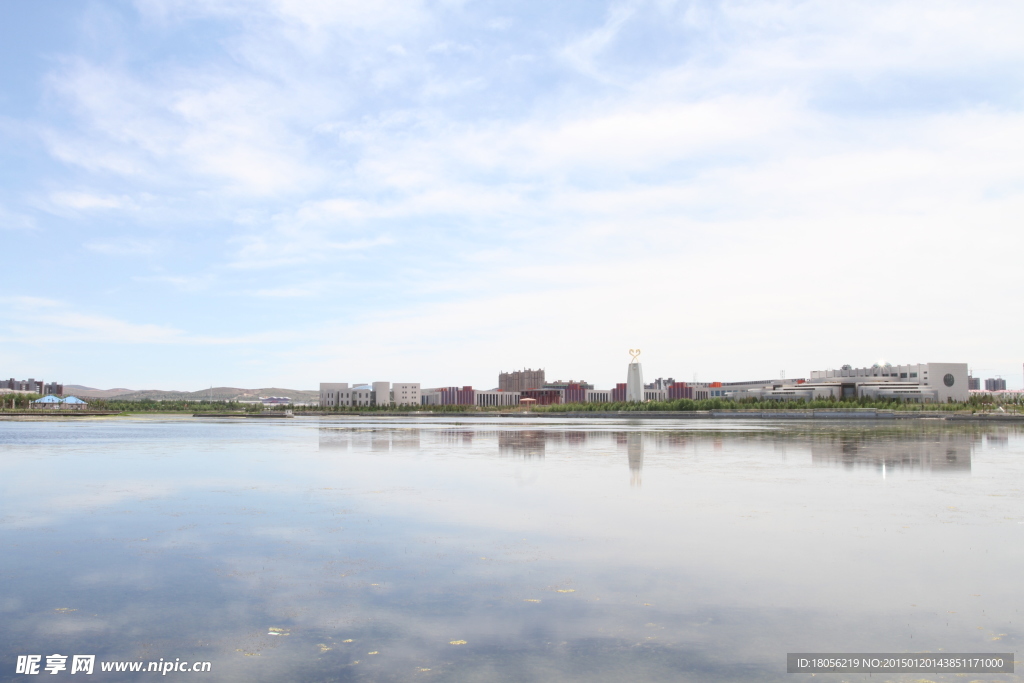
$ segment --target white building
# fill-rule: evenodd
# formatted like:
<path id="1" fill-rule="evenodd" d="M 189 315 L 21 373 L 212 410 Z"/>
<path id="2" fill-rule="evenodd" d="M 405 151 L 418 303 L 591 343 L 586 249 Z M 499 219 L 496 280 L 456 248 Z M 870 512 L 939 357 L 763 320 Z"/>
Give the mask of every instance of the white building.
<path id="1" fill-rule="evenodd" d="M 711 391 L 712 397 L 719 396 L 735 399 L 750 398 L 778 400 L 849 399 L 863 398 L 876 399 L 897 399 L 905 401 L 928 403 L 955 401 L 966 401 L 969 395 L 967 363 L 929 363 L 924 364 L 893 366 L 889 365 L 855 368 L 847 365 L 837 370 L 812 371 L 810 380 L 777 380 L 769 382 L 744 382 L 722 383 L 720 389 L 712 385 Z"/>
<path id="2" fill-rule="evenodd" d="M 374 382 L 370 384 L 357 384 L 350 387 L 348 383 L 320 383 L 320 407 L 342 407 L 390 406 L 392 402 L 392 391 L 390 382 Z M 419 384 L 406 383 L 395 387 L 407 387 L 399 390 L 401 395 L 411 395 L 414 389 L 417 405 L 419 401 Z"/>
<path id="3" fill-rule="evenodd" d="M 372 382 L 372 388 L 371 405 L 382 406 L 391 406 L 391 391 L 389 382 Z"/>
<path id="4" fill-rule="evenodd" d="M 375 394 L 373 386 L 369 384 L 359 384 L 352 387 L 350 395 L 351 396 L 349 405 L 355 407 L 367 407 L 375 404 Z"/>
<path id="5" fill-rule="evenodd" d="M 475 405 L 482 407 L 491 407 L 514 406 L 519 405 L 521 393 L 517 391 L 511 391 L 489 390 L 483 391 L 477 390 L 475 393 Z"/>
<path id="6" fill-rule="evenodd" d="M 391 401 L 395 406 L 412 405 L 420 406 L 421 387 L 420 383 L 396 383 L 392 385 L 391 394 Z"/>
<path id="7" fill-rule="evenodd" d="M 350 391 L 348 383 L 320 383 L 320 394 L 319 405 L 322 407 L 337 407 L 350 405 Z"/>
<path id="8" fill-rule="evenodd" d="M 810 383 L 815 384 L 842 385 L 842 397 L 858 397 L 862 394 L 868 397 L 901 397 L 941 402 L 955 401 L 961 402 L 969 398 L 968 368 L 966 363 L 927 363 L 910 365 L 874 365 L 870 367 L 854 368 L 848 365 L 836 370 L 812 371 Z"/>

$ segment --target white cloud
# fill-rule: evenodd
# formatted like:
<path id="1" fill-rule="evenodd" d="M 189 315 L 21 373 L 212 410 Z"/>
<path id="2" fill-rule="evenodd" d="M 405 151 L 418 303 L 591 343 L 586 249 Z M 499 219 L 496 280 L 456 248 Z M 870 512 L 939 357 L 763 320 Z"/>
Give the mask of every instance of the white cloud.
<path id="1" fill-rule="evenodd" d="M 0 205 L 0 229 L 7 230 L 33 230 L 36 226 L 36 222 L 34 218 L 28 215 L 9 210 Z"/>
<path id="2" fill-rule="evenodd" d="M 638 1 L 613 3 L 609 8 L 605 22 L 601 27 L 589 33 L 585 36 L 565 46 L 562 51 L 562 55 L 575 67 L 584 73 L 601 81 L 609 81 L 608 74 L 600 69 L 595 63 L 595 59 L 612 43 L 621 28 L 637 11 Z"/>
<path id="3" fill-rule="evenodd" d="M 157 253 L 159 244 L 153 241 L 142 241 L 129 239 L 124 241 L 112 242 L 106 242 L 88 243 L 84 245 L 86 249 L 98 253 L 110 255 L 124 256 L 141 255 L 151 255 Z"/>
<path id="4" fill-rule="evenodd" d="M 131 205 L 131 200 L 123 196 L 103 195 L 84 192 L 74 192 L 66 191 L 51 193 L 50 198 L 53 203 L 58 206 L 75 209 L 114 209 L 123 208 Z"/>
<path id="5" fill-rule="evenodd" d="M 204 273 L 196 275 L 160 275 L 138 276 L 132 278 L 136 281 L 141 282 L 156 282 L 170 284 L 177 290 L 182 292 L 193 293 L 207 291 L 216 281 L 216 276 L 212 273 Z"/>
<path id="6" fill-rule="evenodd" d="M 263 195 L 285 192 L 317 181 L 318 170 L 304 162 L 304 141 L 289 130 L 288 117 L 301 117 L 301 104 L 284 102 L 295 97 L 295 93 L 284 94 L 268 84 L 233 73 L 208 72 L 200 76 L 172 71 L 155 84 L 128 73 L 79 62 L 52 78 L 54 88 L 73 103 L 91 133 L 83 137 L 52 129 L 44 131 L 44 138 L 55 157 L 91 170 L 104 170 L 135 178 L 140 176 L 176 182 L 175 175 L 193 175 L 218 181 L 224 191 Z M 110 199 L 91 198 L 81 193 L 57 193 L 55 200 L 81 208 L 110 207 Z"/>
<path id="7" fill-rule="evenodd" d="M 0 311 L 3 304 L 7 305 L 2 317 L 7 327 L 7 333 L 0 332 L 0 340 L 11 342 L 23 340 L 27 334 L 34 339 L 45 339 L 49 344 L 95 342 L 111 344 L 135 345 L 226 346 L 253 344 L 270 344 L 288 340 L 297 336 L 291 331 L 281 331 L 219 336 L 190 334 L 169 325 L 130 322 L 111 316 L 81 311 L 65 302 L 35 297 L 0 297 Z"/>
<path id="8" fill-rule="evenodd" d="M 746 375 L 769 362 L 799 373 L 828 354 L 908 355 L 927 341 L 938 355 L 968 354 L 980 344 L 966 328 L 946 328 L 943 307 L 994 315 L 1014 307 L 1012 270 L 990 268 L 987 298 L 970 300 L 971 261 L 1024 247 L 1014 221 L 1024 207 L 1024 117 L 1016 97 L 1024 51 L 1015 30 L 1024 17 L 1021 4 L 996 0 L 972 4 L 905 0 L 828 5 L 784 0 L 702 3 L 616 2 L 534 27 L 530 7 L 495 18 L 485 8 L 410 1 L 380 4 L 270 0 L 140 0 L 143 38 L 172 41 L 200 25 L 211 37 L 202 53 L 172 46 L 152 62 L 127 38 L 118 45 L 122 57 L 70 54 L 50 74 L 51 92 L 71 119 L 45 119 L 35 124 L 50 152 L 74 177 L 48 196 L 62 219 L 96 227 L 84 245 L 92 253 L 150 254 L 158 270 L 126 274 L 134 282 L 167 282 L 182 296 L 196 295 L 197 320 L 235 317 L 224 300 L 256 295 L 282 330 L 314 318 L 308 339 L 339 327 L 357 331 L 360 343 L 317 350 L 324 367 L 355 355 L 413 376 L 419 367 L 453 380 L 508 361 L 599 367 L 623 348 L 644 344 L 669 366 Z M 184 320 L 178 329 L 126 329 L 140 343 L 207 344 L 267 338 L 240 328 L 215 339 L 199 337 Z M 913 272 L 930 273 L 945 292 L 916 303 L 917 316 L 877 303 L 919 290 Z M 848 339 L 837 309 L 892 331 L 886 339 Z M 375 296 L 326 302 L 343 272 Z M 99 335 L 135 314 L 113 314 L 92 329 L 81 319 L 71 335 Z M 302 347 L 288 367 L 318 377 Z M 99 225 L 106 215 L 134 222 L 127 230 Z M 161 220 L 160 241 L 137 230 Z M 977 352 L 1012 357 L 1010 346 Z M 572 333 L 590 331 L 582 352 Z M 260 270 L 275 272 L 272 284 L 257 280 Z M 558 330 L 553 339 L 523 331 Z M 1023 332 L 1011 319 L 1008 340 Z"/>
<path id="9" fill-rule="evenodd" d="M 242 245 L 233 261 L 228 264 L 230 268 L 245 269 L 271 268 L 304 264 L 314 262 L 332 260 L 378 247 L 392 244 L 393 240 L 387 236 L 340 241 L 311 230 L 297 230 L 289 228 L 282 228 L 267 234 L 246 236 L 237 239 Z"/>

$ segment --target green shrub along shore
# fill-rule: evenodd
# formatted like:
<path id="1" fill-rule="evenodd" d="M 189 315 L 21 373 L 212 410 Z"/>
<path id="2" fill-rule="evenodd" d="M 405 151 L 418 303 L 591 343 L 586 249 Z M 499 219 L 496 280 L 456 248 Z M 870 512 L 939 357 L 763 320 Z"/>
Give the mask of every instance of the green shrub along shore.
<path id="1" fill-rule="evenodd" d="M 535 406 L 529 411 L 535 413 L 663 411 L 691 412 L 696 411 L 749 410 L 767 411 L 868 409 L 906 411 L 974 412 L 1002 409 L 1007 412 L 1024 413 L 1024 394 L 1003 396 L 981 395 L 960 403 L 920 403 L 866 399 L 826 400 L 759 401 L 755 399 L 734 400 L 717 398 L 700 400 L 684 399 L 646 402 L 584 403 Z M 444 413 L 488 412 L 498 413 L 523 411 L 522 407 L 512 406 L 482 408 L 458 405 L 439 405 L 416 407 L 386 407 L 370 406 L 326 408 L 286 405 L 267 407 L 257 404 L 232 401 L 146 400 L 88 399 L 89 410 L 125 413 L 191 413 L 291 411 L 297 414 L 406 414 L 415 412 Z M 29 410 L 29 403 L 40 396 L 30 394 L 0 394 L 0 411 Z"/>
<path id="2" fill-rule="evenodd" d="M 563 404 L 533 407 L 532 412 L 594 412 L 617 411 L 678 411 L 682 412 L 736 410 L 817 410 L 866 409 L 910 411 L 934 411 L 957 412 L 994 409 L 1002 405 L 1007 412 L 1021 408 L 1021 396 L 1016 396 L 1011 399 L 996 399 L 990 396 L 972 396 L 967 402 L 949 403 L 919 403 L 894 400 L 849 399 L 841 400 L 832 399 L 779 401 L 773 400 L 742 399 L 738 400 L 716 398 L 699 400 L 685 399 L 639 403 L 635 402 Z"/>

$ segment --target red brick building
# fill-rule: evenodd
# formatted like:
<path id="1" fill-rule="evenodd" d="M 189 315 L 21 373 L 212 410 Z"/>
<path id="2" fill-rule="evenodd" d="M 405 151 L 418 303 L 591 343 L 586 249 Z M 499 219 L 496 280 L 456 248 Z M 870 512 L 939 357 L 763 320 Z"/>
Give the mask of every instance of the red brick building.
<path id="1" fill-rule="evenodd" d="M 537 401 L 536 405 L 553 405 L 562 403 L 562 391 L 555 389 L 533 389 L 520 391 L 520 400 L 527 398 L 531 398 Z"/>
<path id="2" fill-rule="evenodd" d="M 684 382 L 676 382 L 668 386 L 668 397 L 670 400 L 677 399 L 693 399 L 693 388 L 689 386 Z"/>
<path id="3" fill-rule="evenodd" d="M 440 398 L 440 405 L 475 405 L 475 392 L 471 386 L 465 386 L 461 388 L 455 387 L 444 387 L 439 390 Z"/>

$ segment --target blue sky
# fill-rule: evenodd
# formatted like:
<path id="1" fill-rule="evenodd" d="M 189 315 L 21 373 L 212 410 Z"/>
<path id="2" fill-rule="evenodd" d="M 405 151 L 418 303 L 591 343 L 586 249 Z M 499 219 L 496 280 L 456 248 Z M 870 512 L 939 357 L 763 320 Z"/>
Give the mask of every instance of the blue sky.
<path id="1" fill-rule="evenodd" d="M 1011 387 L 1022 385 L 1021 259 L 1024 207 L 1024 6 L 1017 2 L 888 1 L 884 2 L 548 2 L 243 0 L 138 0 L 134 2 L 4 3 L 0 34 L 0 254 L 0 374 L 109 387 L 198 389 L 209 385 L 313 387 L 320 381 L 419 381 L 426 385 L 495 386 L 498 370 L 542 366 L 551 378 L 582 378 L 604 386 L 623 380 L 628 348 L 642 347 L 645 376 L 732 380 L 798 375 L 845 363 L 967 361 L 983 376 L 1004 375 Z"/>

